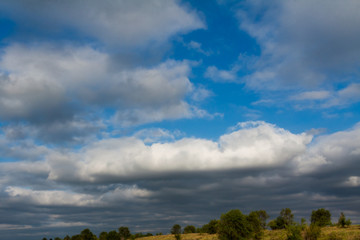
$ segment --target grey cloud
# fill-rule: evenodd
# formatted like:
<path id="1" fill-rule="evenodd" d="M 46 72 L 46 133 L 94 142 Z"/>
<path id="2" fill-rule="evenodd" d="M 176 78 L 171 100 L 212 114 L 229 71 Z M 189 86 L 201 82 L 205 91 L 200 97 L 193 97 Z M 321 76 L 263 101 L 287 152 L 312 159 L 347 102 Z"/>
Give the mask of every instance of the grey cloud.
<path id="1" fill-rule="evenodd" d="M 264 1 L 248 1 L 243 4 L 247 10 L 238 10 L 238 16 L 241 28 L 246 31 L 258 41 L 262 51 L 261 55 L 254 66 L 253 73 L 245 78 L 249 87 L 260 89 L 282 89 L 297 86 L 308 88 L 314 88 L 325 85 L 330 85 L 334 82 L 344 81 L 350 76 L 358 76 L 360 45 L 360 31 L 356 24 L 360 19 L 357 13 L 360 8 L 359 1 L 347 1 L 345 5 L 343 1 L 272 1 L 263 5 Z M 261 18 L 257 18 L 259 12 L 263 13 Z"/>
<path id="2" fill-rule="evenodd" d="M 132 69 L 115 69 L 111 67 L 111 59 L 108 54 L 96 50 L 89 47 L 78 47 L 69 46 L 58 48 L 50 45 L 30 48 L 22 45 L 13 45 L 6 48 L 2 57 L 0 64 L 3 74 L 1 79 L 0 116 L 3 120 L 14 120 L 20 122 L 24 121 L 42 126 L 36 132 L 44 140 L 72 140 L 76 132 L 86 129 L 92 131 L 102 127 L 93 116 L 98 114 L 109 120 L 112 116 L 114 125 L 128 126 L 169 119 L 200 117 L 210 116 L 205 111 L 185 101 L 188 96 L 196 95 L 199 90 L 203 95 L 204 89 L 194 87 L 189 78 L 192 62 L 168 60 L 156 66 L 146 68 L 140 67 Z M 103 108 L 111 109 L 115 112 L 114 116 L 103 114 Z M 55 132 L 65 126 L 74 134 Z M 49 139 L 51 132 L 56 134 L 55 139 Z"/>
<path id="3" fill-rule="evenodd" d="M 76 152 L 53 151 L 46 156 L 46 160 L 37 162 L 31 167 L 25 162 L 1 163 L 0 194 L 1 202 L 0 215 L 1 223 L 7 224 L 6 231 L 0 227 L 0 233 L 9 236 L 16 231 L 19 235 L 17 239 L 26 239 L 22 234 L 34 234 L 35 238 L 62 236 L 64 233 L 75 234 L 88 227 L 96 233 L 116 229 L 121 225 L 129 226 L 132 231 L 150 231 L 167 233 L 173 224 L 178 223 L 182 225 L 193 224 L 198 227 L 232 208 L 238 208 L 246 213 L 253 210 L 264 209 L 274 218 L 278 215 L 280 210 L 285 207 L 292 208 L 298 220 L 302 217 L 309 219 L 312 209 L 324 207 L 331 210 L 334 222 L 341 210 L 356 223 L 360 222 L 359 195 L 359 165 L 360 155 L 359 124 L 348 130 L 331 134 L 317 136 L 311 141 L 308 135 L 293 133 L 264 122 L 247 122 L 238 124 L 214 143 L 201 139 L 180 139 L 165 143 L 157 142 L 145 145 L 143 141 L 135 138 L 102 140 Z M 211 157 L 214 153 L 212 149 L 221 149 L 221 157 L 217 157 L 219 164 L 226 165 L 226 154 L 233 150 L 231 167 L 211 169 Z M 262 153 L 263 147 L 276 161 L 272 164 L 263 165 L 267 158 Z M 247 166 L 236 166 L 236 158 L 246 158 Z M 279 159 L 278 152 L 288 151 L 286 159 Z M 263 163 L 257 166 L 256 155 L 260 155 Z M 127 173 L 134 175 L 120 178 L 116 176 Z M 164 153 L 163 155 L 155 152 L 149 153 L 152 148 Z M 172 158 L 177 160 L 165 162 L 164 158 Z M 12 177 L 26 175 L 28 179 Z M 131 161 L 119 160 L 128 157 Z M 187 156 L 191 156 L 191 161 L 187 161 Z M 71 227 L 64 223 L 74 223 Z M 1 216 L 10 216 L 7 220 Z M 152 135 L 151 131 L 145 134 Z M 155 165 L 160 161 L 161 165 Z"/>
<path id="4" fill-rule="evenodd" d="M 73 1 L 49 1 L 33 0 L 31 1 L 2 1 L 0 6 L 4 15 L 10 16 L 18 22 L 20 26 L 25 29 L 30 26 L 31 30 L 37 32 L 37 36 L 41 36 L 43 32 L 59 35 L 65 30 L 74 30 L 86 37 L 90 37 L 99 40 L 107 45 L 119 47 L 142 47 L 166 42 L 170 37 L 179 33 L 185 33 L 197 29 L 206 27 L 195 11 L 181 5 L 176 1 L 166 1 L 162 0 L 150 1 L 144 1 L 138 0 L 134 1 L 124 0 L 113 1 L 109 0 L 99 2 L 92 0 L 84 2 L 79 0 Z"/>

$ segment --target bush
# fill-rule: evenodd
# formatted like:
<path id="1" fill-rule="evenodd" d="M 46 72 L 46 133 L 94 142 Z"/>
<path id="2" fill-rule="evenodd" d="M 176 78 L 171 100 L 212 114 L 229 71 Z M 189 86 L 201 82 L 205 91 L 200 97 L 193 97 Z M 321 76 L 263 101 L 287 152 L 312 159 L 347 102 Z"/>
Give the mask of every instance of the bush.
<path id="1" fill-rule="evenodd" d="M 311 225 L 305 228 L 304 233 L 304 240 L 316 240 L 320 237 L 321 233 L 321 227 L 315 224 L 311 224 Z"/>
<path id="2" fill-rule="evenodd" d="M 329 225 L 331 225 L 331 215 L 330 211 L 326 210 L 323 208 L 322 208 L 315 211 L 315 210 L 312 211 L 311 218 L 311 224 L 316 224 L 321 227 Z"/>
<path id="3" fill-rule="evenodd" d="M 203 225 L 203 226 L 200 230 L 201 233 L 203 233 L 216 234 L 217 232 L 218 225 L 219 221 L 214 219 L 212 220 L 207 224 Z"/>
<path id="4" fill-rule="evenodd" d="M 293 225 L 288 225 L 286 226 L 287 234 L 287 240 L 302 240 L 301 229 L 302 228 L 301 225 L 295 224 L 291 224 Z"/>
<path id="5" fill-rule="evenodd" d="M 172 228 L 171 230 L 171 234 L 174 234 L 175 236 L 175 238 L 176 240 L 180 240 L 181 238 L 181 226 L 179 224 L 175 224 Z"/>
<path id="6" fill-rule="evenodd" d="M 191 233 L 195 233 L 196 231 L 196 230 L 195 226 L 189 225 L 185 227 L 183 233 L 186 234 Z"/>
<path id="7" fill-rule="evenodd" d="M 235 240 L 250 239 L 251 237 L 255 237 L 256 233 L 254 231 L 255 227 L 253 224 L 254 217 L 249 217 L 245 215 L 239 210 L 231 210 L 225 214 L 222 214 L 220 221 L 218 225 L 218 232 L 220 240 Z"/>
<path id="8" fill-rule="evenodd" d="M 270 221 L 268 225 L 272 230 L 279 229 L 284 229 L 288 226 L 292 225 L 293 223 L 293 218 L 294 216 L 289 208 L 284 208 L 286 209 L 282 209 L 279 216 L 274 220 Z"/>
<path id="9" fill-rule="evenodd" d="M 345 213 L 341 212 L 338 222 L 338 226 L 343 227 L 350 226 L 352 223 L 350 219 L 346 219 L 344 214 Z"/>

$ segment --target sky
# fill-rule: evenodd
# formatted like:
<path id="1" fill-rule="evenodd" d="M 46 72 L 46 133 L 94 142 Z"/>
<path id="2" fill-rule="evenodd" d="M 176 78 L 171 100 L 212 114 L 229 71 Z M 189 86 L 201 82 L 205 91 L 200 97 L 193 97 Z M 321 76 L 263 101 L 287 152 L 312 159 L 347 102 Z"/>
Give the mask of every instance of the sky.
<path id="1" fill-rule="evenodd" d="M 70 236 L 89 228 L 96 234 L 126 226 L 133 232 L 168 233 L 173 224 L 201 226 L 231 209 L 240 209 L 243 213 L 263 209 L 274 219 L 283 208 L 291 208 L 296 219 L 309 218 L 312 210 L 323 208 L 330 210 L 334 223 L 342 212 L 355 223 L 360 223 L 360 17 L 360 0 L 253 1 L 211 0 L 207 1 L 155 0 L 64 0 L 2 0 L 0 6 L 0 239 L 29 240 Z"/>

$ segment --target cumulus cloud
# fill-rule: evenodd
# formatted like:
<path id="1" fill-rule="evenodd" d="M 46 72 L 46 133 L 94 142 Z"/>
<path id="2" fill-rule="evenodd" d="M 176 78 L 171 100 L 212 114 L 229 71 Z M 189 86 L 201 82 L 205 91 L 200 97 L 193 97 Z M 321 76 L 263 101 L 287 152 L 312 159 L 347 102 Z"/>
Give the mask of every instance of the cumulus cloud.
<path id="1" fill-rule="evenodd" d="M 222 136 L 217 142 L 204 139 L 185 138 L 172 142 L 147 145 L 141 140 L 134 137 L 102 140 L 83 148 L 80 153 L 76 153 L 69 155 L 57 155 L 49 158 L 50 170 L 49 178 L 56 181 L 69 180 L 69 172 L 76 171 L 80 181 L 101 181 L 108 178 L 119 179 L 135 178 L 180 172 L 209 171 L 280 166 L 306 150 L 306 145 L 311 141 L 312 136 L 305 134 L 293 134 L 285 130 L 264 122 L 253 122 L 247 127 Z M 67 166 L 66 169 L 57 167 L 60 165 Z"/>
<path id="2" fill-rule="evenodd" d="M 2 1 L 0 7 L 5 10 L 4 14 L 9 15 L 17 21 L 22 28 L 29 28 L 34 32 L 59 34 L 58 31 L 70 29 L 82 34 L 86 37 L 91 37 L 111 46 L 122 47 L 143 47 L 152 44 L 164 43 L 172 36 L 179 33 L 184 33 L 201 28 L 205 28 L 205 25 L 196 12 L 186 7 L 181 5 L 176 1 L 170 1 L 158 0 L 154 1 L 108 0 L 99 2 L 94 0 L 87 1 L 86 3 L 78 0 L 74 1 L 47 1 L 47 2 L 35 0 L 36 1 Z"/>
<path id="3" fill-rule="evenodd" d="M 295 87 L 315 88 L 324 85 L 330 85 L 335 82 L 347 81 L 349 77 L 358 76 L 360 49 L 360 31 L 355 23 L 360 20 L 358 13 L 360 6 L 358 1 L 349 1 L 345 4 L 341 1 L 273 1 L 269 2 L 261 1 L 248 1 L 243 4 L 243 8 L 236 13 L 240 23 L 240 28 L 246 31 L 256 39 L 261 48 L 261 54 L 254 66 L 253 73 L 245 78 L 249 87 L 259 89 L 281 89 Z"/>
<path id="4" fill-rule="evenodd" d="M 161 225 L 169 224 L 169 220 L 183 223 L 191 217 L 193 224 L 201 225 L 209 221 L 209 210 L 215 219 L 230 208 L 240 208 L 245 212 L 265 208 L 275 218 L 284 204 L 279 199 L 286 200 L 288 207 L 297 209 L 297 217 L 308 217 L 309 207 L 314 209 L 324 207 L 332 211 L 353 209 L 351 219 L 357 221 L 358 208 L 355 204 L 358 195 L 360 147 L 359 123 L 349 130 L 325 135 L 313 136 L 308 133 L 295 134 L 264 121 L 239 123 L 215 141 L 198 138 L 176 137 L 177 134 L 164 129 L 150 129 L 138 132 L 135 136 L 101 139 L 76 150 L 53 149 L 44 155 L 43 160 L 35 162 L 20 161 L 0 164 L 0 198 L 5 207 L 0 209 L 0 213 L 11 216 L 6 222 L 10 224 L 14 221 L 14 229 L 30 225 L 23 218 L 13 213 L 21 204 L 24 213 L 32 217 L 33 224 L 49 228 L 49 223 L 54 224 L 55 231 L 61 231 L 63 223 L 72 222 L 84 223 L 78 229 L 91 226 L 102 231 L 105 225 L 98 226 L 99 222 L 112 226 L 114 220 L 126 216 L 126 224 L 136 231 L 138 225 L 152 229 L 145 220 L 150 216 Z M 32 210 L 41 208 L 42 215 L 38 216 Z M 155 138 L 147 141 L 147 136 Z M 167 231 L 165 226 L 161 231 Z M 55 211 L 60 207 L 61 211 Z"/>
<path id="5" fill-rule="evenodd" d="M 113 109 L 115 114 L 113 119 L 121 125 L 133 125 L 168 119 L 199 117 L 206 115 L 202 110 L 186 102 L 186 96 L 197 93 L 197 88 L 193 86 L 188 77 L 191 71 L 191 63 L 186 61 L 179 61 L 169 60 L 150 68 L 139 67 L 134 69 L 114 69 L 108 54 L 89 47 L 78 47 L 68 46 L 60 49 L 50 46 L 27 47 L 20 45 L 11 45 L 5 49 L 0 64 L 2 74 L 0 92 L 0 117 L 4 120 L 26 121 L 32 123 L 49 125 L 46 129 L 57 130 L 56 125 L 68 125 L 69 129 L 75 127 L 101 129 L 101 123 L 92 125 L 84 122 L 83 110 L 86 109 L 87 114 L 86 118 L 91 118 L 91 114 L 101 113 L 101 108 Z"/>

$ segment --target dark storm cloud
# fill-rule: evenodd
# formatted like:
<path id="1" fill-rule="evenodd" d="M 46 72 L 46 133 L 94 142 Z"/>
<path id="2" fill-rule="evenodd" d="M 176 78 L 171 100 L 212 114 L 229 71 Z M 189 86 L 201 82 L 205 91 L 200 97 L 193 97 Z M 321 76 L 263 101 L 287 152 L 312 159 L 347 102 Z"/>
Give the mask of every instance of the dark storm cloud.
<path id="1" fill-rule="evenodd" d="M 261 142 L 255 152 L 262 154 L 260 146 L 267 147 L 270 141 L 277 145 L 284 143 L 290 149 L 296 149 L 289 144 L 300 144 L 302 138 L 306 139 L 307 135 L 300 134 L 296 135 L 268 124 L 242 123 L 243 128 L 222 136 L 222 156 L 217 158 L 218 164 L 224 164 L 227 151 L 236 145 L 236 149 L 242 149 L 243 153 L 232 159 L 231 167 L 223 170 L 211 169 L 211 160 L 207 155 L 210 150 L 203 151 L 201 145 L 218 148 L 217 144 L 213 145 L 200 139 L 196 140 L 198 145 L 192 142 L 187 148 L 185 138 L 166 143 L 153 143 L 146 147 L 162 149 L 166 156 L 172 156 L 173 146 L 183 145 L 182 149 L 181 160 L 174 159 L 152 173 L 151 166 L 164 157 L 154 158 L 155 154 L 142 154 L 142 146 L 130 141 L 123 145 L 109 141 L 104 141 L 100 144 L 90 145 L 88 150 L 80 151 L 81 155 L 58 152 L 50 152 L 45 159 L 52 159 L 36 163 L 44 169 L 22 162 L 2 163 L 1 193 L 3 214 L 12 216 L 2 232 L 10 235 L 14 230 L 28 234 L 36 234 L 38 238 L 45 236 L 61 236 L 65 232 L 75 234 L 88 227 L 97 233 L 104 230 L 109 231 L 122 225 L 129 226 L 132 231 L 168 232 L 171 226 L 176 223 L 183 225 L 192 224 L 200 226 L 230 209 L 238 208 L 247 213 L 253 210 L 265 209 L 274 219 L 282 208 L 288 207 L 294 210 L 297 219 L 304 217 L 308 220 L 312 210 L 323 207 L 329 209 L 333 214 L 333 221 L 336 221 L 339 212 L 344 211 L 356 224 L 360 212 L 358 199 L 360 182 L 356 180 L 358 176 L 360 156 L 359 124 L 346 131 L 317 137 L 310 143 L 305 141 L 306 146 L 284 160 L 268 166 L 254 162 L 256 156 L 251 150 L 255 143 L 249 143 L 249 136 L 254 136 L 253 141 Z M 149 165 L 145 164 L 132 167 L 133 162 L 124 162 L 115 168 L 113 164 L 125 158 L 125 153 L 131 155 L 133 160 L 145 155 L 153 163 Z M 246 152 L 254 159 L 247 159 L 252 165 L 237 165 Z M 197 150 L 200 154 L 187 164 L 186 159 L 187 153 Z M 114 159 L 114 163 L 107 163 L 115 172 L 101 170 L 102 163 Z M 122 154 L 111 154 L 111 147 L 121 148 Z M 195 170 L 199 161 L 209 168 Z M 227 145 L 226 139 L 231 136 L 233 145 Z M 133 169 L 135 172 L 123 172 L 121 168 Z M 27 214 L 29 218 L 23 219 L 19 213 Z M 70 155 L 72 160 L 63 164 Z M 102 171 L 101 175 L 93 175 L 97 171 Z M 80 156 L 84 157 L 85 161 L 78 161 Z M 102 157 L 95 160 L 98 152 Z M 241 137 L 246 137 L 247 141 L 243 142 Z M 53 235 L 45 235 L 48 230 Z M 85 157 L 90 153 L 93 158 Z M 25 176 L 18 179 L 14 176 Z M 170 166 L 176 166 L 172 171 Z M 145 169 L 148 174 L 142 174 Z M 269 161 L 263 157 L 263 161 Z"/>

